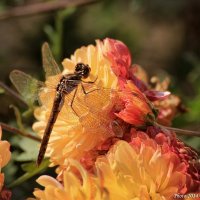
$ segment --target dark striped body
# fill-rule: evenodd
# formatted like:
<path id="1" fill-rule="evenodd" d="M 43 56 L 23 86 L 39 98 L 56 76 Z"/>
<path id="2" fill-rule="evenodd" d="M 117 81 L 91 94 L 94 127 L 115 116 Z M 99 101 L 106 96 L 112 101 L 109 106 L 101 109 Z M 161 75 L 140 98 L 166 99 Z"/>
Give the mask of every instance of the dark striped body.
<path id="1" fill-rule="evenodd" d="M 63 76 L 57 86 L 56 90 L 56 94 L 51 111 L 48 121 L 48 122 L 45 129 L 43 139 L 40 148 L 37 161 L 37 165 L 40 165 L 44 157 L 47 147 L 51 132 L 55 123 L 59 113 L 64 103 L 64 99 L 65 95 L 67 95 L 77 88 L 78 85 L 80 84 L 81 80 L 82 77 L 75 74 L 69 74 Z"/>

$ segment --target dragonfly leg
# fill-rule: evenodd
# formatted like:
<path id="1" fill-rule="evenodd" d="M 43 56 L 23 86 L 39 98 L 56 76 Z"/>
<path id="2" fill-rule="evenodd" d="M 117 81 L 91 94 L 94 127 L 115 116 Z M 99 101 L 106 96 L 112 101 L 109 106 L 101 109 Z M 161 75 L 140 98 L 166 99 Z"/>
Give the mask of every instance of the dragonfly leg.
<path id="1" fill-rule="evenodd" d="M 97 90 L 99 90 L 99 88 L 94 89 L 89 91 L 86 91 L 82 83 L 81 82 L 81 87 L 83 91 L 84 94 L 88 94 Z"/>
<path id="2" fill-rule="evenodd" d="M 98 75 L 94 81 L 88 81 L 80 80 L 84 83 L 92 84 L 95 83 L 98 78 Z"/>
<path id="3" fill-rule="evenodd" d="M 73 107 L 74 100 L 77 92 L 78 88 L 76 88 L 71 101 L 70 106 L 73 111 L 75 114 L 75 116 L 76 114 L 78 118 L 79 116 Z"/>

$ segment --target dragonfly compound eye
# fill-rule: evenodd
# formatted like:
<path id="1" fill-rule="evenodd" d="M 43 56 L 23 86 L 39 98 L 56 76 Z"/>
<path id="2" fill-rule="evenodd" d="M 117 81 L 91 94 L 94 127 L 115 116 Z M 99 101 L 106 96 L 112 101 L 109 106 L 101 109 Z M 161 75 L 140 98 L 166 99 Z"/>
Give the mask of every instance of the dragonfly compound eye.
<path id="1" fill-rule="evenodd" d="M 89 76 L 90 71 L 90 67 L 87 65 L 85 65 L 85 67 L 83 71 L 83 77 L 86 78 Z"/>
<path id="2" fill-rule="evenodd" d="M 87 78 L 88 77 L 90 72 L 90 68 L 87 64 L 79 63 L 78 63 L 75 68 L 75 72 L 79 74 L 85 78 Z"/>
<path id="3" fill-rule="evenodd" d="M 78 72 L 80 72 L 84 70 L 85 66 L 86 65 L 82 63 L 78 63 L 75 67 L 75 71 Z"/>

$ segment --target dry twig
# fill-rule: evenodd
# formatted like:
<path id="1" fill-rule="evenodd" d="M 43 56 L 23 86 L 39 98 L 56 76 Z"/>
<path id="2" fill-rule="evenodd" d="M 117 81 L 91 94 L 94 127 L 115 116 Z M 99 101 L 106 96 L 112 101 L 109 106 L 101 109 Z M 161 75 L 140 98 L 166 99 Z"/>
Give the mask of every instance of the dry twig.
<path id="1" fill-rule="evenodd" d="M 42 13 L 53 11 L 61 9 L 64 9 L 68 7 L 75 6 L 79 6 L 94 3 L 98 1 L 99 0 L 56 0 L 53 1 L 43 2 L 28 5 L 24 6 L 21 6 L 9 9 L 5 11 L 0 13 L 0 20 L 8 19 L 9 18 L 26 16 L 39 14 Z"/>
<path id="2" fill-rule="evenodd" d="M 26 132 L 24 132 L 14 127 L 10 126 L 9 125 L 2 122 L 0 122 L 0 126 L 3 127 L 1 128 L 9 132 L 18 134 L 25 137 L 32 139 L 36 141 L 41 142 L 41 139 L 39 138 L 38 137 Z"/>

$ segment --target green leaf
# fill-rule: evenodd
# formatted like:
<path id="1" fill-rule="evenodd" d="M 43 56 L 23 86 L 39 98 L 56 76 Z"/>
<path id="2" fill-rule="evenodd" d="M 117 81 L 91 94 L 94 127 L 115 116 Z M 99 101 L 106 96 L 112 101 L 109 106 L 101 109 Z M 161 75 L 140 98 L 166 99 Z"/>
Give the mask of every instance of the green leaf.
<path id="1" fill-rule="evenodd" d="M 53 27 L 49 25 L 45 25 L 44 30 L 44 31 L 48 37 L 51 43 L 53 42 L 54 35 L 55 33 L 53 28 L 51 28 Z"/>
<path id="2" fill-rule="evenodd" d="M 187 144 L 190 146 L 191 146 L 199 151 L 200 149 L 200 143 L 198 139 L 194 137 L 191 137 L 191 138 L 187 140 Z"/>
<path id="3" fill-rule="evenodd" d="M 28 138 L 22 137 L 24 138 L 21 138 L 18 142 L 18 146 L 24 151 L 18 155 L 15 159 L 15 160 L 20 162 L 36 160 L 38 153 L 38 142 L 30 139 Z"/>
<path id="4" fill-rule="evenodd" d="M 16 187 L 16 186 L 21 184 L 29 179 L 35 175 L 41 172 L 47 168 L 49 164 L 49 163 L 48 159 L 47 159 L 43 160 L 43 161 L 39 167 L 37 167 L 35 162 L 33 162 L 25 164 L 22 165 L 22 169 L 27 172 L 21 176 L 22 177 L 17 178 L 14 182 L 9 185 L 8 184 L 8 188 L 11 188 Z"/>

